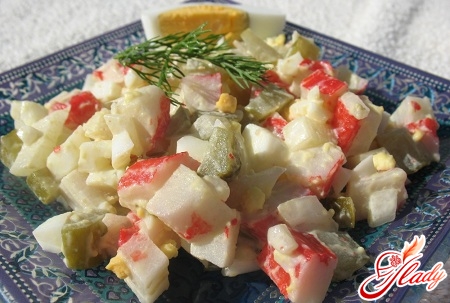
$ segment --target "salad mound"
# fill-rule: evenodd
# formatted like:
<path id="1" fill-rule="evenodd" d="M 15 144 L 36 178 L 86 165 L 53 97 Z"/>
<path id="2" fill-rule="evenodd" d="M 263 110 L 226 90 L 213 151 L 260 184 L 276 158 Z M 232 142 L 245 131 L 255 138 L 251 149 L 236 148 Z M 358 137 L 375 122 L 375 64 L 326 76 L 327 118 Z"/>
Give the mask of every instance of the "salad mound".
<path id="1" fill-rule="evenodd" d="M 392 222 L 408 195 L 405 186 L 408 175 L 439 159 L 438 126 L 429 99 L 416 96 L 407 96 L 393 113 L 388 113 L 363 94 L 368 82 L 343 66 L 335 67 L 320 58 L 320 48 L 310 39 L 294 32 L 288 41 L 285 34 L 262 40 L 249 29 L 243 31 L 230 50 L 219 47 L 218 53 L 228 52 L 237 58 L 251 58 L 264 72 L 257 81 L 241 82 L 224 68 L 200 57 L 171 62 L 176 68 L 165 74 L 165 85 L 150 84 L 142 75 L 154 72 L 138 61 L 128 66 L 117 59 L 109 60 L 87 77 L 83 88 L 61 93 L 43 105 L 24 100 L 11 102 L 11 115 L 14 120 L 14 130 L 1 137 L 0 159 L 13 175 L 24 177 L 38 199 L 47 204 L 57 200 L 66 204 L 70 210 L 46 221 L 33 232 L 43 250 L 63 254 L 66 265 L 73 269 L 85 269 L 109 260 L 106 268 L 124 280 L 142 302 L 154 302 L 169 286 L 169 262 L 183 248 L 207 267 L 230 277 L 262 269 L 291 302 L 322 302 L 331 282 L 349 278 L 369 260 L 368 254 L 347 233 L 358 221 L 366 220 L 371 228 Z M 210 43 L 227 43 L 219 39 Z"/>

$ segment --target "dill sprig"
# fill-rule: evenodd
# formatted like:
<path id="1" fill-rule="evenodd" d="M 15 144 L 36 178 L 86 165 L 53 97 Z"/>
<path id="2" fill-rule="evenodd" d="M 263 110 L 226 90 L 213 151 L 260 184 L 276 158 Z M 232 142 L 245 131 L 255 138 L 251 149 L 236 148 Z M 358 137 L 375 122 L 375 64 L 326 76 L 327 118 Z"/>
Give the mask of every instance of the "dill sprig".
<path id="1" fill-rule="evenodd" d="M 153 38 L 145 41 L 137 45 L 132 46 L 116 55 L 115 57 L 122 65 L 130 68 L 136 72 L 139 76 L 150 84 L 157 86 L 163 90 L 172 103 L 178 103 L 174 97 L 175 93 L 172 88 L 169 79 L 173 77 L 181 79 L 184 75 L 180 65 L 186 63 L 188 59 L 195 58 L 204 60 L 225 70 L 233 80 L 242 88 L 250 87 L 251 84 L 261 85 L 267 70 L 266 64 L 258 61 L 251 57 L 243 56 L 231 52 L 231 47 L 224 41 L 219 43 L 222 37 L 221 35 L 214 34 L 209 31 L 204 29 L 205 23 L 191 32 L 171 34 L 166 36 Z"/>

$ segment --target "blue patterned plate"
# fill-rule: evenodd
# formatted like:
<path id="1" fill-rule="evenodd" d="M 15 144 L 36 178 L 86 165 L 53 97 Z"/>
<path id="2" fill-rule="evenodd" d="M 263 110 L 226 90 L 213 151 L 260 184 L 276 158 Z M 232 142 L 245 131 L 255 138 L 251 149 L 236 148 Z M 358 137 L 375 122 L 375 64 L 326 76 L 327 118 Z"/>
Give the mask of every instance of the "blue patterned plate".
<path id="1" fill-rule="evenodd" d="M 367 93 L 373 102 L 384 106 L 387 111 L 392 111 L 406 95 L 413 94 L 430 98 L 440 125 L 439 134 L 441 141 L 441 161 L 423 169 L 410 177 L 412 182 L 408 187 L 409 197 L 407 203 L 399 212 L 395 221 L 377 228 L 371 228 L 360 222 L 351 235 L 366 248 L 373 261 L 379 253 L 388 249 L 401 251 L 404 241 L 411 241 L 414 235 L 425 235 L 427 240 L 422 261 L 429 268 L 438 261 L 447 261 L 450 249 L 449 237 L 450 217 L 450 81 L 431 75 L 287 22 L 286 32 L 298 31 L 302 34 L 313 38 L 323 48 L 323 59 L 330 60 L 335 67 L 344 64 L 360 75 L 370 80 Z M 57 203 L 46 206 L 37 201 L 22 178 L 13 177 L 4 166 L 0 165 L 0 301 L 11 302 L 139 302 L 135 296 L 125 284 L 102 266 L 86 270 L 73 271 L 66 268 L 60 256 L 42 251 L 32 235 L 32 230 L 48 218 L 65 210 Z M 0 135 L 4 134 L 13 129 L 13 121 L 9 114 L 9 100 L 33 100 L 42 104 L 61 91 L 81 87 L 85 76 L 119 51 L 145 39 L 140 22 L 136 22 L 0 75 Z M 170 287 L 157 302 L 288 302 L 262 272 L 256 272 L 233 278 L 225 278 L 216 272 L 204 272 L 200 264 L 184 253 L 170 263 Z M 358 284 L 373 272 L 373 264 L 369 264 L 349 280 L 331 285 L 325 302 L 360 302 L 357 291 Z M 417 302 L 424 293 L 424 287 L 395 287 L 378 302 Z"/>

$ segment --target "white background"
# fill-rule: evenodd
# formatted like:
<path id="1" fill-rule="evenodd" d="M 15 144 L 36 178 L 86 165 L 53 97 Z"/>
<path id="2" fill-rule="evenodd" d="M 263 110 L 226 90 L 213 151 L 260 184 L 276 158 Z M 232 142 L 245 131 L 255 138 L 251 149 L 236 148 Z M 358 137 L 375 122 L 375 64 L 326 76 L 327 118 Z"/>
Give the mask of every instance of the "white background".
<path id="1" fill-rule="evenodd" d="M 275 8 L 286 13 L 286 20 L 352 44 L 445 78 L 450 79 L 450 1 L 443 0 L 282 0 L 241 0 L 240 2 L 247 5 Z M 140 19 L 141 11 L 175 4 L 182 1 L 144 0 L 63 0 L 0 0 L 0 72 L 3 72 L 59 50 Z"/>

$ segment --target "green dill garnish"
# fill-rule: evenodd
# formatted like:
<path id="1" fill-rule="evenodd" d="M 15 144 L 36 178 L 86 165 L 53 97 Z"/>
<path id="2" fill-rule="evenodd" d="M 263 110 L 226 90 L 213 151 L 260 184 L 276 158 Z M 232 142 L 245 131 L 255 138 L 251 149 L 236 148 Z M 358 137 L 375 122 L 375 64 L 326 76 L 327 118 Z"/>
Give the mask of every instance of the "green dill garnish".
<path id="1" fill-rule="evenodd" d="M 179 65 L 186 63 L 188 59 L 195 58 L 206 61 L 225 70 L 234 82 L 235 81 L 241 88 L 250 87 L 251 83 L 261 85 L 267 70 L 266 64 L 258 61 L 251 57 L 243 56 L 231 52 L 231 47 L 224 41 L 220 43 L 222 36 L 210 33 L 210 31 L 204 29 L 205 24 L 191 32 L 171 34 L 166 36 L 153 38 L 131 47 L 119 53 L 115 57 L 122 65 L 130 68 L 136 72 L 139 76 L 150 84 L 157 86 L 163 90 L 172 103 L 178 103 L 173 96 L 175 94 L 169 81 L 170 77 L 181 78 L 185 76 Z"/>

